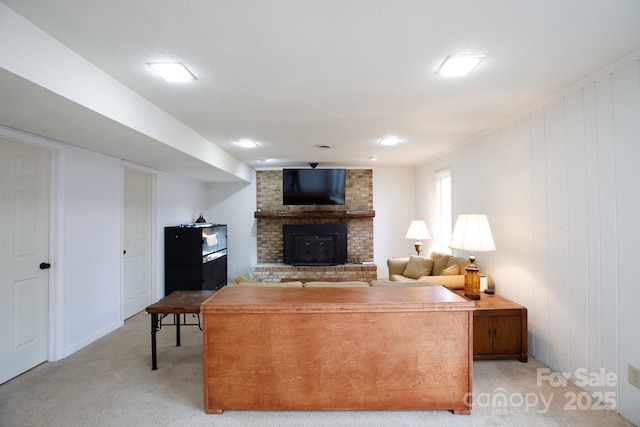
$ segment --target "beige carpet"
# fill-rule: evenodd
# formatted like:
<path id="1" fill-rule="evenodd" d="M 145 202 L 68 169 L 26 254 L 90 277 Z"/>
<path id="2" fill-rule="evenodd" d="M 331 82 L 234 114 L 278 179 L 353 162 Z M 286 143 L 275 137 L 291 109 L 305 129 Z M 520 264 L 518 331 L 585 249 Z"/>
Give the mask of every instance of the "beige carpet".
<path id="1" fill-rule="evenodd" d="M 146 313 L 140 313 L 125 322 L 124 327 L 59 362 L 45 363 L 0 386 L 0 427 L 34 426 L 315 426 L 506 426 L 633 426 L 622 417 L 598 405 L 591 409 L 566 409 L 569 402 L 564 393 L 581 393 L 577 387 L 552 387 L 545 383 L 541 387 L 536 384 L 536 369 L 545 367 L 533 358 L 527 364 L 517 361 L 486 361 L 474 363 L 474 407 L 470 416 L 456 416 L 446 411 L 226 411 L 221 415 L 206 415 L 203 410 L 202 352 L 201 333 L 197 327 L 183 327 L 182 347 L 175 347 L 174 327 L 167 327 L 158 333 L 158 371 L 150 370 L 150 347 L 149 318 Z M 500 396 L 508 397 L 505 405 L 492 405 L 491 401 Z"/>

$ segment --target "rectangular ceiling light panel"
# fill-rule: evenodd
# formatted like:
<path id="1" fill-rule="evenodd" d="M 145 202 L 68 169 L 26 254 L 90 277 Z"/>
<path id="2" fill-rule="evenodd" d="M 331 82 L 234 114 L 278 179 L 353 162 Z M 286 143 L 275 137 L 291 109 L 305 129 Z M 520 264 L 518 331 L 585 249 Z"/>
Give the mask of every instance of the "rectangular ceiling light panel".
<path id="1" fill-rule="evenodd" d="M 457 54 L 453 55 L 449 55 L 445 60 L 438 71 L 438 74 L 454 77 L 459 76 L 464 76 L 470 73 L 485 57 L 484 55 L 470 55 Z"/>
<path id="2" fill-rule="evenodd" d="M 195 79 L 195 76 L 181 63 L 177 62 L 173 62 L 167 63 L 158 62 L 156 63 L 147 63 L 151 68 L 167 82 L 184 82 Z"/>

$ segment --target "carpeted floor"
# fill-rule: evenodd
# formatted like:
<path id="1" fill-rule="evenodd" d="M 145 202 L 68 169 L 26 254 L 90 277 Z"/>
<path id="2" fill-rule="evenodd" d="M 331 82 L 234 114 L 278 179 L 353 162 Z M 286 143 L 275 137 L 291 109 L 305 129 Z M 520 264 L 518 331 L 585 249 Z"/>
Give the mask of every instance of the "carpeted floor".
<path id="1" fill-rule="evenodd" d="M 174 327 L 166 327 L 158 333 L 158 370 L 151 371 L 149 319 L 147 313 L 140 313 L 127 320 L 123 327 L 85 348 L 58 362 L 47 362 L 7 382 L 0 386 L 0 427 L 37 426 L 262 426 L 266 427 L 403 426 L 633 426 L 624 418 L 595 402 L 588 404 L 589 409 L 573 409 L 570 398 L 583 392 L 571 384 L 566 387 L 551 387 L 547 382 L 537 385 L 537 369 L 546 367 L 532 357 L 527 364 L 516 361 L 492 361 L 474 362 L 474 404 L 471 416 L 456 416 L 448 411 L 226 411 L 221 415 L 206 415 L 203 410 L 202 348 L 201 333 L 197 327 L 182 327 L 182 347 L 175 347 Z M 501 397 L 506 397 L 506 404 L 499 404 Z"/>

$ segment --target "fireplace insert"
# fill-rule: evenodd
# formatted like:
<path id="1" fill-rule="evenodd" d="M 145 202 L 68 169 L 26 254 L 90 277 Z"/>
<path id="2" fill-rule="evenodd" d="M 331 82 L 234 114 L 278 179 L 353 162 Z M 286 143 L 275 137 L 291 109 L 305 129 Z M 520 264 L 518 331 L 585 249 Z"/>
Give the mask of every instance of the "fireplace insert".
<path id="1" fill-rule="evenodd" d="M 284 259 L 284 263 L 292 265 L 334 265 L 345 264 L 347 261 L 347 224 L 283 224 Z"/>

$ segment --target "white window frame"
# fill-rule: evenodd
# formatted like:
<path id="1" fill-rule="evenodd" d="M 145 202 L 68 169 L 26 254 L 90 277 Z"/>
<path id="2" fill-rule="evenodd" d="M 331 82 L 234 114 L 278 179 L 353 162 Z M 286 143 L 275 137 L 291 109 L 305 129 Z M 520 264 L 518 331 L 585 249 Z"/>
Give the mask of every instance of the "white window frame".
<path id="1" fill-rule="evenodd" d="M 439 252 L 446 253 L 451 253 L 451 249 L 448 247 L 451 237 L 453 227 L 452 220 L 452 186 L 451 169 L 449 168 L 436 172 L 436 214 L 434 235 L 435 239 L 434 249 Z"/>

